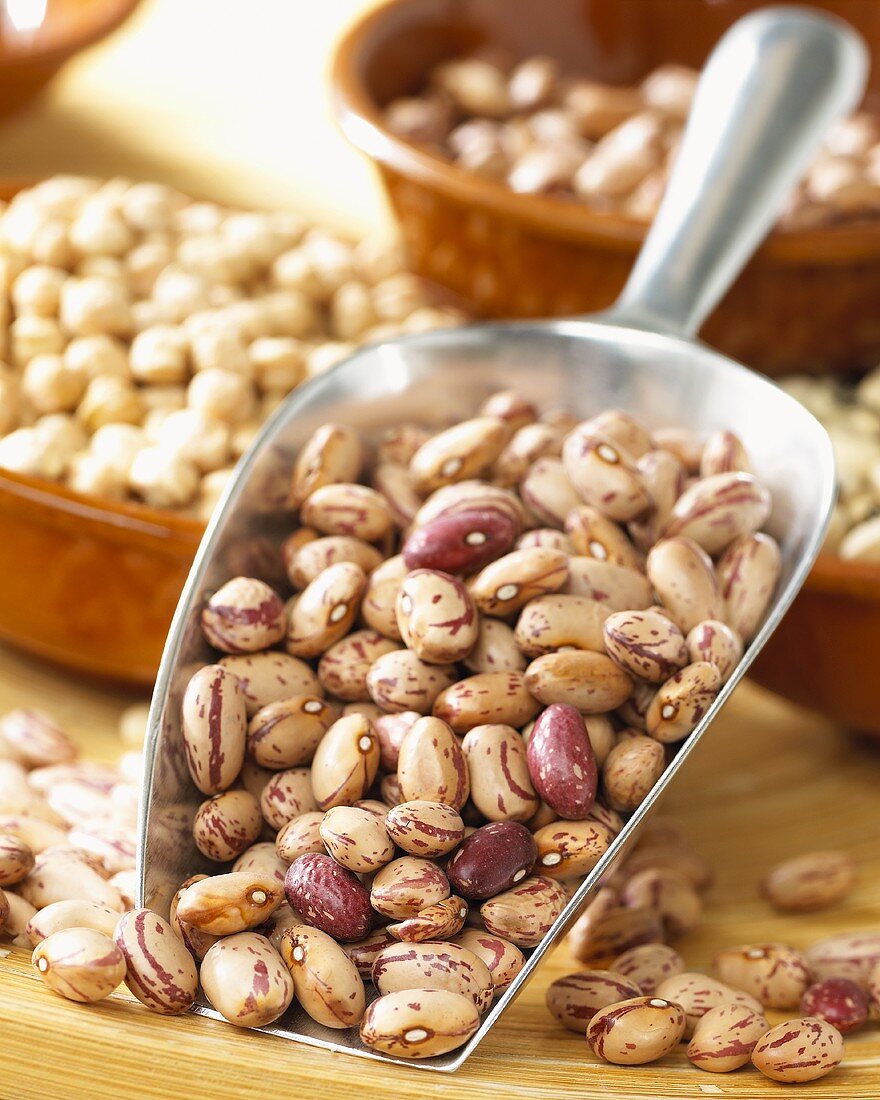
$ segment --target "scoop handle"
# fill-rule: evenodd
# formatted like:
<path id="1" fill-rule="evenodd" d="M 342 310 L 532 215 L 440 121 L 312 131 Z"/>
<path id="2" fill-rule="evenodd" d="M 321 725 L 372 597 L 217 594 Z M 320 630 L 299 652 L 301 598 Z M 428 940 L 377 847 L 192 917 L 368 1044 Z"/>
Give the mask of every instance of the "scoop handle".
<path id="1" fill-rule="evenodd" d="M 762 9 L 743 18 L 725 33 L 710 57 L 697 86 L 694 102 L 666 193 L 623 292 L 605 317 L 619 324 L 685 336 L 695 334 L 773 224 L 784 201 L 802 177 L 830 127 L 856 105 L 863 91 L 869 62 L 863 39 L 844 21 L 806 8 L 782 6 Z"/>

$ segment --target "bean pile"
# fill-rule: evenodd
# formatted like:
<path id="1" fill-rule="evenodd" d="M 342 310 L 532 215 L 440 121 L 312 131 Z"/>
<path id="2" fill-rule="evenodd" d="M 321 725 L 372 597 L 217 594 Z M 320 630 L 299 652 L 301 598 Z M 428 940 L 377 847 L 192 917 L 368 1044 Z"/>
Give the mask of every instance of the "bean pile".
<path id="1" fill-rule="evenodd" d="M 703 441 L 686 432 L 651 432 L 619 409 L 583 421 L 559 411 L 543 415 L 521 395 L 503 391 L 488 398 L 476 417 L 433 434 L 412 423 L 393 428 L 372 447 L 344 424 L 324 424 L 307 440 L 293 464 L 290 491 L 293 530 L 281 548 L 291 598 L 253 577 L 233 577 L 205 600 L 201 629 L 219 658 L 193 673 L 182 702 L 182 731 L 191 780 L 205 798 L 193 819 L 194 845 L 221 873 L 182 883 L 171 918 L 202 963 L 202 985 L 217 1010 L 236 1023 L 253 981 L 223 984 L 214 971 L 244 965 L 258 929 L 269 930 L 260 947 L 274 980 L 262 1023 L 281 1015 L 294 993 L 304 1010 L 331 1029 L 357 1027 L 366 1046 L 405 1057 L 426 1057 L 455 1049 L 473 1034 L 495 991 L 506 986 L 561 913 L 573 888 L 605 853 L 629 813 L 643 802 L 678 744 L 694 730 L 758 629 L 777 582 L 780 551 L 761 529 L 772 505 L 737 437 L 721 430 Z M 626 887 L 628 912 L 659 911 L 674 932 L 699 919 L 700 897 L 649 866 Z M 372 980 L 380 996 L 368 1006 L 364 978 Z"/>
<path id="2" fill-rule="evenodd" d="M 513 191 L 526 194 L 549 194 L 579 201 L 594 209 L 648 222 L 657 212 L 680 141 L 698 77 L 697 71 L 680 65 L 660 65 L 635 86 L 606 84 L 563 73 L 550 57 L 534 56 L 517 63 L 477 56 L 444 62 L 429 72 L 423 93 L 391 101 L 385 111 L 386 124 L 397 135 L 427 148 L 469 172 L 505 183 Z M 876 216 L 880 211 L 880 116 L 862 110 L 836 126 L 803 182 L 791 197 L 779 222 L 782 228 L 811 227 Z"/>
<path id="3" fill-rule="evenodd" d="M 835 376 L 793 376 L 781 380 L 780 385 L 807 408 L 827 429 L 834 448 L 839 494 L 823 550 L 847 560 L 880 563 L 880 367 L 855 382 L 842 380 Z"/>
<path id="4" fill-rule="evenodd" d="M 618 1065 L 644 1064 L 663 1058 L 685 1039 L 687 1057 L 696 1068 L 713 1073 L 728 1073 L 750 1063 L 764 1075 L 783 1084 L 805 1082 L 825 1077 L 843 1060 L 843 1034 L 861 1027 L 880 1012 L 880 933 L 842 933 L 812 944 L 804 952 L 780 943 L 744 944 L 716 953 L 711 975 L 689 970 L 679 952 L 659 941 L 663 935 L 686 931 L 692 926 L 695 891 L 708 885 L 708 871 L 670 822 L 658 821 L 649 826 L 633 856 L 614 872 L 569 934 L 569 946 L 575 957 L 592 968 L 560 977 L 547 988 L 546 1001 L 549 1011 L 561 1025 L 584 1036 L 598 1059 Z M 775 907 L 786 912 L 812 912 L 842 901 L 855 881 L 855 867 L 845 852 L 807 852 L 770 870 L 760 888 Z M 772 1027 L 764 1015 L 767 1010 L 802 1013 Z"/>
<path id="5" fill-rule="evenodd" d="M 405 271 L 396 244 L 370 238 L 356 245 L 307 224 L 291 213 L 234 210 L 192 200 L 162 184 L 56 176 L 18 193 L 0 212 L 0 468 L 61 482 L 77 491 L 110 499 L 134 499 L 159 508 L 186 509 L 207 520 L 237 460 L 252 440 L 262 421 L 295 386 L 351 353 L 360 344 L 456 323 L 462 318 L 455 310 L 431 308 L 420 282 Z"/>

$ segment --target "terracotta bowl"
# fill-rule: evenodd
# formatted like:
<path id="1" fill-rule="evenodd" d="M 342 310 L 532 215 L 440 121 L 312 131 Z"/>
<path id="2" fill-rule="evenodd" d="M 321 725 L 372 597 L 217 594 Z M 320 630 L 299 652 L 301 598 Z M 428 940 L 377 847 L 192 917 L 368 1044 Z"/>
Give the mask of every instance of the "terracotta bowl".
<path id="1" fill-rule="evenodd" d="M 42 90 L 68 60 L 85 48 L 98 42 L 118 27 L 138 6 L 139 0 L 48 0 L 41 19 L 34 18 L 35 26 L 28 25 L 29 9 L 19 1 L 15 6 L 3 4 L 5 10 L 0 18 L 0 114 L 7 114 L 17 110 Z M 33 0 L 31 7 L 37 14 L 42 9 L 39 0 Z M 19 14 L 17 24 L 10 13 L 10 7 Z"/>
<path id="2" fill-rule="evenodd" d="M 746 11 L 763 6 L 763 0 L 473 0 L 391 0 L 357 20 L 338 45 L 332 71 L 336 112 L 348 138 L 376 162 L 416 271 L 456 293 L 473 311 L 488 316 L 535 316 L 575 314 L 606 308 L 620 290 L 645 233 L 642 224 L 559 198 L 513 194 L 500 182 L 479 178 L 393 135 L 383 126 L 382 109 L 393 98 L 418 91 L 431 67 L 443 59 L 495 47 L 514 57 L 548 53 L 566 69 L 613 83 L 633 83 L 663 61 L 700 66 L 724 30 Z M 738 359 L 773 374 L 794 370 L 850 369 L 875 365 L 880 355 L 880 222 L 773 233 L 703 330 L 708 342 Z M 864 34 L 874 55 L 873 92 L 880 87 L 880 4 L 858 0 L 821 0 L 813 5 L 844 16 Z"/>

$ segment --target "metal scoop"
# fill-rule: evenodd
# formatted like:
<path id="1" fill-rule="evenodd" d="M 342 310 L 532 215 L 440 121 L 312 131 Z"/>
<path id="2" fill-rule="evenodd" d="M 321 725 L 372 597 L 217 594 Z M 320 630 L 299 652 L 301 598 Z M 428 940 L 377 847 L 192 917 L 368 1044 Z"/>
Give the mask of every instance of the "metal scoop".
<path id="1" fill-rule="evenodd" d="M 701 77 L 684 141 L 666 197 L 623 294 L 611 311 L 593 318 L 533 323 L 483 325 L 410 337 L 361 351 L 292 394 L 267 424 L 243 461 L 204 538 L 176 613 L 155 687 L 146 752 L 139 869 L 140 901 L 166 915 L 170 897 L 187 875 L 209 868 L 194 846 L 189 828 L 201 797 L 190 782 L 182 748 L 179 713 L 186 682 L 196 667 L 215 658 L 200 634 L 199 613 L 206 598 L 233 574 L 276 578 L 279 543 L 293 527 L 285 499 L 294 454 L 316 427 L 327 421 L 349 423 L 369 437 L 405 419 L 438 426 L 468 418 L 493 390 L 515 387 L 542 406 L 566 406 L 584 418 L 613 406 L 626 409 L 650 427 L 685 426 L 704 432 L 729 427 L 743 439 L 760 480 L 772 491 L 774 505 L 769 529 L 782 546 L 782 573 L 775 601 L 730 681 L 644 801 L 467 1044 L 455 1052 L 411 1065 L 453 1071 L 472 1053 L 588 900 L 602 874 L 621 856 L 791 603 L 819 549 L 835 493 L 832 448 L 824 430 L 803 408 L 774 385 L 697 342 L 692 336 L 763 236 L 833 123 L 856 104 L 863 87 L 867 57 L 860 39 L 841 22 L 798 8 L 773 8 L 749 15 L 724 36 Z M 363 1047 L 355 1030 L 330 1033 L 294 1005 L 268 1032 L 330 1049 L 394 1062 Z M 208 1006 L 195 1007 L 198 1013 L 217 1016 Z"/>

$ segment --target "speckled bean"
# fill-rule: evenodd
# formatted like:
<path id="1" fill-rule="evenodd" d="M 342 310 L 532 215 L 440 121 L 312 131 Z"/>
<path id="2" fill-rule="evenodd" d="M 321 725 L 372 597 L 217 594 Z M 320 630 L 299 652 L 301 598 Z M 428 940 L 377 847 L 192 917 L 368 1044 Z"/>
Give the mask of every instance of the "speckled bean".
<path id="1" fill-rule="evenodd" d="M 569 577 L 564 592 L 584 596 L 607 605 L 610 611 L 642 610 L 649 607 L 654 599 L 650 584 L 644 574 L 634 569 L 594 558 L 582 556 L 573 556 L 568 559 Z"/>
<path id="2" fill-rule="evenodd" d="M 437 570 L 456 575 L 469 575 L 511 550 L 519 530 L 520 525 L 510 511 L 489 505 L 482 507 L 467 508 L 457 512 L 438 516 L 409 534 L 403 547 L 403 558 L 408 569 L 413 570 L 423 568 Z"/>
<path id="3" fill-rule="evenodd" d="M 630 455 L 619 443 L 597 433 L 591 422 L 587 421 L 573 430 L 564 441 L 562 455 L 566 472 L 574 488 L 584 501 L 614 521 L 625 522 L 635 519 L 648 511 L 652 503 L 642 476 L 635 463 L 636 456 Z"/>
<path id="4" fill-rule="evenodd" d="M 685 1029 L 685 1015 L 681 1006 L 658 995 L 648 997 L 637 997 L 602 1008 L 593 1017 L 587 1029 L 587 1040 L 593 1051 L 603 1061 L 621 1065 L 641 1065 L 656 1061 L 672 1051 L 681 1040 Z"/>
<path id="5" fill-rule="evenodd" d="M 603 628 L 610 609 L 600 602 L 583 596 L 559 593 L 534 598 L 521 611 L 515 629 L 515 637 L 520 650 L 532 658 L 564 648 L 584 649 L 604 653 L 605 649 Z"/>
<path id="6" fill-rule="evenodd" d="M 480 912 L 486 927 L 489 931 L 504 937 L 520 947 L 535 947 L 541 940 L 564 909 L 568 896 L 559 884 L 544 876 L 535 876 L 523 880 L 511 889 L 488 900 L 481 907 Z"/>
<path id="7" fill-rule="evenodd" d="M 546 707 L 534 724 L 527 747 L 528 770 L 538 795 L 561 817 L 574 820 L 585 819 L 595 801 L 598 777 L 596 760 L 583 718 L 575 707 L 565 704 L 555 703 Z"/>
<path id="8" fill-rule="evenodd" d="M 246 871 L 268 876 L 275 879 L 282 886 L 289 862 L 279 857 L 274 842 L 268 841 L 255 843 L 243 852 L 233 864 L 231 870 L 235 872 Z"/>
<path id="9" fill-rule="evenodd" d="M 356 873 L 372 873 L 395 857 L 395 847 L 384 827 L 383 821 L 366 810 L 340 805 L 328 810 L 319 827 L 320 835 L 328 852 L 341 866 Z"/>
<path id="10" fill-rule="evenodd" d="M 508 435 L 503 424 L 494 417 L 477 417 L 460 423 L 429 438 L 414 454 L 409 466 L 410 473 L 417 490 L 425 494 L 449 484 L 480 476 L 496 461 L 505 444 Z"/>
<path id="11" fill-rule="evenodd" d="M 433 665 L 423 662 L 411 650 L 398 650 L 381 656 L 371 667 L 367 675 L 366 682 L 371 698 L 386 711 L 395 712 L 415 711 L 419 714 L 429 714 L 436 699 L 456 682 L 456 671 L 453 665 Z"/>
<path id="12" fill-rule="evenodd" d="M 662 743 L 672 743 L 681 740 L 694 730 L 709 710 L 722 685 L 721 677 L 716 665 L 706 662 L 698 662 L 688 665 L 673 675 L 661 685 L 651 702 L 646 715 L 646 728 L 649 735 Z"/>
<path id="13" fill-rule="evenodd" d="M 673 1001 L 683 1007 L 687 1018 L 684 1036 L 690 1039 L 700 1018 L 713 1009 L 723 1004 L 735 1004 L 743 1006 L 758 1014 L 763 1014 L 762 1004 L 749 994 L 703 974 L 685 971 L 660 982 L 656 990 L 656 995 Z"/>
<path id="14" fill-rule="evenodd" d="M 389 925 L 388 930 L 396 939 L 405 942 L 420 943 L 426 941 L 443 941 L 452 939 L 464 926 L 468 913 L 468 905 L 460 898 L 451 896 L 446 899 L 428 906 L 421 910 L 416 915 L 401 922 Z"/>
<path id="15" fill-rule="evenodd" d="M 531 872 L 537 857 L 537 847 L 533 836 L 525 826 L 517 822 L 504 821 L 487 824 L 477 829 L 462 841 L 446 868 L 447 875 L 452 888 L 469 900 L 485 900 L 507 891 L 525 878 Z"/>
<path id="16" fill-rule="evenodd" d="M 279 953 L 264 936 L 251 932 L 243 932 L 220 939 L 207 951 L 200 968 L 200 981 L 207 1000 L 228 1022 L 240 1027 L 260 1027 L 272 1023 L 285 1012 L 293 997 L 294 987 L 291 975 Z"/>
<path id="17" fill-rule="evenodd" d="M 543 456 L 533 463 L 520 483 L 520 493 L 523 501 L 539 522 L 555 528 L 563 529 L 567 514 L 584 503 L 569 479 L 562 459 L 550 456 Z"/>
<path id="18" fill-rule="evenodd" d="M 230 787 L 240 772 L 245 750 L 246 713 L 244 697 L 236 676 L 220 665 L 207 665 L 196 672 L 189 681 L 183 698 L 181 717 L 182 734 L 188 768 L 194 784 L 204 795 L 216 794 Z"/>
<path id="19" fill-rule="evenodd" d="M 34 854 L 30 848 L 20 837 L 10 834 L 0 834 L 0 887 L 13 886 L 24 878 L 34 866 L 35 859 Z"/>
<path id="20" fill-rule="evenodd" d="M 626 907 L 648 907 L 658 914 L 670 935 L 677 936 L 690 931 L 698 925 L 702 916 L 703 905 L 699 895 L 691 884 L 678 873 L 662 868 L 647 868 L 635 874 L 624 883 L 621 892 L 621 900 Z"/>
<path id="21" fill-rule="evenodd" d="M 723 607 L 722 597 L 712 562 L 705 550 L 691 539 L 680 537 L 663 539 L 654 545 L 647 557 L 646 572 L 659 600 L 683 633 L 687 633 L 702 620 L 721 618 Z"/>
<path id="22" fill-rule="evenodd" d="M 565 650 L 541 655 L 528 665 L 525 675 L 526 686 L 531 695 L 545 705 L 559 704 L 568 705 L 585 714 L 603 714 L 623 704 L 633 690 L 633 681 L 627 672 L 605 654 L 584 650 Z"/>
<path id="23" fill-rule="evenodd" d="M 772 1080 L 788 1083 L 813 1081 L 824 1077 L 839 1065 L 844 1055 L 843 1039 L 838 1030 L 823 1020 L 813 1017 L 806 1017 L 784 1022 L 771 1029 L 759 1040 L 752 1053 L 752 1063 L 759 1071 Z"/>
<path id="24" fill-rule="evenodd" d="M 260 796 L 260 808 L 264 821 L 274 829 L 280 830 L 286 823 L 303 814 L 318 811 L 318 805 L 313 792 L 310 768 L 293 768 L 274 774 L 265 785 Z"/>
<path id="25" fill-rule="evenodd" d="M 184 881 L 172 897 L 169 908 L 169 922 L 175 935 L 181 940 L 196 961 L 200 961 L 212 945 L 216 942 L 218 937 L 203 931 L 179 917 L 178 912 L 179 902 L 185 890 L 196 882 L 206 879 L 208 876 L 201 874 L 191 876 Z"/>
<path id="26" fill-rule="evenodd" d="M 460 844 L 465 834 L 465 828 L 461 818 L 452 806 L 440 802 L 417 799 L 405 802 L 389 810 L 384 822 L 388 837 L 406 853 L 427 858 L 435 858 L 445 854 Z"/>
<path id="27" fill-rule="evenodd" d="M 25 931 L 30 943 L 34 946 L 55 933 L 70 928 L 89 928 L 112 938 L 120 916 L 119 911 L 105 906 L 78 899 L 73 899 L 52 903 L 40 909 L 26 922 Z"/>
<path id="28" fill-rule="evenodd" d="M 809 986 L 801 998 L 800 1009 L 804 1016 L 817 1017 L 832 1025 L 843 1034 L 863 1026 L 869 1017 L 870 1007 L 868 996 L 855 982 L 844 978 L 829 978 Z"/>
<path id="29" fill-rule="evenodd" d="M 359 714 L 351 714 L 337 720 L 326 733 L 317 748 L 311 765 L 311 779 L 314 795 L 319 809 L 327 810 L 335 806 L 350 805 L 365 795 L 377 773 L 379 761 L 379 744 L 368 719 Z"/>
<path id="30" fill-rule="evenodd" d="M 607 827 L 595 821 L 585 820 L 581 821 L 561 821 L 545 826 L 534 833 L 534 838 L 538 851 L 536 869 L 548 877 L 564 879 L 584 875 L 594 867 L 613 841 L 614 835 Z"/>
<path id="31" fill-rule="evenodd" d="M 644 995 L 653 995 L 660 982 L 684 971 L 685 967 L 683 959 L 673 948 L 661 943 L 650 943 L 635 946 L 623 952 L 615 958 L 611 964 L 611 969 L 633 981 Z"/>
<path id="32" fill-rule="evenodd" d="M 443 989 L 469 997 L 480 1011 L 486 1008 L 492 999 L 494 988 L 489 971 L 481 959 L 467 949 L 452 943 L 439 941 L 430 943 L 400 943 L 385 949 L 375 959 L 372 972 L 372 978 L 380 993 L 385 994 L 408 989 Z"/>
<path id="33" fill-rule="evenodd" d="M 321 811 L 310 811 L 293 818 L 280 828 L 276 836 L 275 845 L 277 853 L 281 859 L 291 863 L 299 856 L 309 853 L 323 853 L 325 849 L 320 834 L 320 825 L 325 813 Z"/>
<path id="34" fill-rule="evenodd" d="M 781 944 L 770 943 L 747 945 L 727 949 L 715 954 L 713 968 L 721 981 L 744 991 L 759 1000 L 765 1007 L 783 1009 L 797 1007 L 810 981 L 810 971 L 806 959 L 799 951 Z"/>
<path id="35" fill-rule="evenodd" d="M 484 930 L 476 929 L 464 929 L 452 942 L 469 950 L 483 960 L 489 970 L 496 995 L 502 993 L 520 972 L 525 964 L 525 958 L 521 950 L 509 941 Z"/>
<path id="36" fill-rule="evenodd" d="M 398 920 L 403 920 L 415 916 L 423 909 L 432 904 L 445 900 L 451 893 L 449 880 L 439 866 L 428 859 L 410 856 L 405 856 L 394 860 L 381 869 L 373 878 L 370 891 L 370 904 L 381 915 Z"/>
<path id="37" fill-rule="evenodd" d="M 368 702 L 370 697 L 367 685 L 367 676 L 372 665 L 382 656 L 400 649 L 399 644 L 370 629 L 353 632 L 332 645 L 321 656 L 318 667 L 318 675 L 324 689 L 332 696 L 351 702 Z"/>
<path id="38" fill-rule="evenodd" d="M 76 900 L 89 901 L 123 913 L 125 907 L 119 892 L 104 879 L 103 875 L 86 862 L 73 849 L 46 850 L 37 856 L 33 869 L 16 886 L 16 891 L 27 901 L 39 910 L 56 901 Z"/>
<path id="39" fill-rule="evenodd" d="M 724 1073 L 733 1071 L 748 1063 L 756 1045 L 770 1027 L 764 1016 L 742 1005 L 734 1004 L 723 1004 L 709 1011 L 697 1022 L 686 1053 L 693 1065 L 702 1070 L 715 1073 Z"/>
<path id="40" fill-rule="evenodd" d="M 197 970 L 193 959 L 186 947 L 174 934 L 168 922 L 146 909 L 136 909 L 124 915 L 118 923 L 114 941 L 124 957 L 126 967 L 124 981 L 130 992 L 147 1007 L 161 1014 L 172 1015 L 187 1011 L 194 1002 L 198 984 Z"/>
<path id="41" fill-rule="evenodd" d="M 380 540 L 392 530 L 393 518 L 390 507 L 384 497 L 374 489 L 355 483 L 337 483 L 322 486 L 310 493 L 300 508 L 301 522 L 325 535 L 340 535 L 359 539 L 371 543 Z"/>
<path id="42" fill-rule="evenodd" d="M 344 943 L 340 945 L 355 965 L 361 977 L 366 980 L 371 980 L 372 967 L 376 957 L 386 948 L 392 946 L 398 942 L 386 926 L 371 933 L 362 940 L 350 943 Z"/>
<path id="43" fill-rule="evenodd" d="M 297 657 L 316 657 L 348 633 L 357 615 L 366 586 L 366 575 L 359 565 L 349 562 L 340 562 L 322 571 L 292 602 L 289 609 L 286 643 L 287 651 Z"/>
<path id="44" fill-rule="evenodd" d="M 302 926 L 285 930 L 281 938 L 281 955 L 292 976 L 297 1000 L 302 1007 L 318 1024 L 340 1030 L 355 1026 L 362 1020 L 365 1008 L 365 993 L 363 981 L 354 964 L 339 944 L 329 935 L 316 928 Z"/>
<path id="45" fill-rule="evenodd" d="M 500 484 L 507 486 L 514 486 L 524 477 L 533 463 L 545 456 L 557 456 L 561 454 L 562 433 L 554 426 L 540 422 L 525 424 L 511 437 L 495 463 L 492 472 L 494 479 Z"/>
<path id="46" fill-rule="evenodd" d="M 477 641 L 463 663 L 472 673 L 507 671 L 524 671 L 528 661 L 519 648 L 513 629 L 502 620 L 489 617 L 481 617 L 479 624 Z"/>
<path id="47" fill-rule="evenodd" d="M 257 711 L 248 724 L 246 741 L 248 754 L 259 766 L 275 770 L 285 769 L 310 762 L 321 739 L 339 715 L 335 707 L 319 696 L 311 694 L 301 694 L 271 703 Z"/>
<path id="48" fill-rule="evenodd" d="M 401 990 L 379 998 L 370 1005 L 360 1026 L 360 1038 L 366 1046 L 392 1056 L 413 1059 L 427 1058 L 449 1052 L 464 1044 L 479 1028 L 479 1015 L 471 999 L 447 990 L 423 990 Z"/>
<path id="49" fill-rule="evenodd" d="M 434 664 L 451 664 L 466 657 L 476 642 L 478 634 L 478 618 L 473 599 L 461 581 L 450 575 L 436 570 L 416 569 L 405 578 L 398 592 L 396 609 L 398 628 L 405 644 L 423 661 Z"/>
<path id="50" fill-rule="evenodd" d="M 239 871 L 197 879 L 184 889 L 179 898 L 177 906 L 178 918 L 209 934 L 221 936 L 254 929 L 268 919 L 284 900 L 284 890 L 274 875 L 251 871 Z"/>
<path id="51" fill-rule="evenodd" d="M 688 653 L 684 637 L 677 625 L 662 612 L 647 609 L 640 611 L 623 611 L 610 614 L 604 625 L 605 646 L 609 655 L 622 669 L 635 676 L 653 683 L 661 683 L 687 663 Z"/>
<path id="52" fill-rule="evenodd" d="M 855 862 L 843 851 L 816 851 L 797 856 L 774 867 L 761 883 L 761 891 L 774 907 L 783 912 L 810 912 L 824 909 L 842 900 L 852 890 L 856 877 Z"/>
<path id="53" fill-rule="evenodd" d="M 618 743 L 610 752 L 603 767 L 603 787 L 605 798 L 612 809 L 625 812 L 636 809 L 644 800 L 665 769 L 665 756 L 662 744 L 650 737 L 634 736 Z"/>
<path id="54" fill-rule="evenodd" d="M 743 655 L 743 643 L 738 634 L 725 623 L 719 620 L 705 620 L 694 626 L 687 636 L 686 641 L 691 662 L 709 662 L 715 666 L 724 685 L 730 678 Z"/>
<path id="55" fill-rule="evenodd" d="M 503 724 L 519 728 L 533 717 L 541 707 L 527 688 L 525 675 L 517 672 L 491 672 L 478 674 L 461 680 L 442 691 L 434 701 L 433 714 L 448 723 L 455 732 L 464 733 L 476 726 L 486 724 Z"/>
<path id="56" fill-rule="evenodd" d="M 233 860 L 258 839 L 263 825 L 259 804 L 254 796 L 243 790 L 229 790 L 208 799 L 199 806 L 193 822 L 193 838 L 200 852 L 208 858 L 220 862 Z"/>
<path id="57" fill-rule="evenodd" d="M 407 732 L 400 747 L 397 774 L 403 801 L 421 800 L 444 803 L 458 810 L 464 805 L 470 792 L 468 768 L 460 743 L 448 724 L 439 718 L 424 717 L 417 720 Z"/>
<path id="58" fill-rule="evenodd" d="M 529 774 L 526 746 L 520 733 L 511 726 L 500 724 L 476 726 L 467 733 L 461 745 L 470 777 L 470 796 L 479 811 L 490 821 L 527 821 L 536 813 L 539 801 Z"/>
<path id="59" fill-rule="evenodd" d="M 595 969 L 573 973 L 557 979 L 546 989 L 545 1000 L 548 1009 L 561 1025 L 583 1035 L 593 1017 L 602 1009 L 625 1000 L 642 996 L 642 990 L 634 983 L 612 970 Z"/>
<path id="60" fill-rule="evenodd" d="M 668 451 L 657 449 L 648 452 L 639 458 L 636 465 L 653 504 L 651 510 L 644 516 L 629 523 L 627 529 L 634 544 L 642 551 L 648 551 L 658 539 L 668 522 L 673 506 L 685 488 L 687 477 L 686 471 L 679 459 Z"/>
<path id="61" fill-rule="evenodd" d="M 751 534 L 761 527 L 770 514 L 771 500 L 769 493 L 751 474 L 733 471 L 702 478 L 687 489 L 675 503 L 664 533 L 667 537 L 684 536 L 693 539 L 708 553 L 713 556 L 724 550 L 734 539 Z"/>
<path id="62" fill-rule="evenodd" d="M 224 653 L 230 654 L 251 653 L 269 648 L 284 637 L 285 627 L 284 605 L 277 593 L 261 580 L 248 577 L 234 577 L 209 597 L 201 615 L 202 629 L 209 644 Z"/>
<path id="63" fill-rule="evenodd" d="M 33 965 L 47 986 L 67 999 L 83 1003 L 92 1003 L 107 997 L 120 983 L 125 975 L 126 965 L 122 953 L 110 937 L 91 928 L 72 927 L 54 933 L 40 942 L 32 954 Z"/>
<path id="64" fill-rule="evenodd" d="M 561 551 L 537 547 L 525 550 L 514 550 L 484 567 L 469 583 L 470 593 L 476 606 L 482 614 L 504 618 L 515 613 L 536 597 L 558 591 L 568 582 L 568 556 Z"/>
<path id="65" fill-rule="evenodd" d="M 398 554 L 386 560 L 371 573 L 368 577 L 361 605 L 361 614 L 367 626 L 393 641 L 400 641 L 400 632 L 397 624 L 396 609 L 397 594 L 402 583 L 409 571 L 402 555 Z"/>
<path id="66" fill-rule="evenodd" d="M 232 655 L 221 658 L 219 664 L 236 676 L 243 694 L 248 717 L 252 717 L 263 707 L 277 701 L 301 694 L 322 695 L 322 690 L 316 674 L 305 661 L 281 652 L 272 651 L 243 655 Z"/>
<path id="67" fill-rule="evenodd" d="M 591 506 L 587 505 L 575 509 L 566 517 L 565 528 L 571 543 L 573 554 L 641 571 L 644 566 L 644 557 L 619 525 Z"/>
<path id="68" fill-rule="evenodd" d="M 865 988 L 875 969 L 880 966 L 880 932 L 852 932 L 833 935 L 809 945 L 804 954 L 815 980 L 822 980 L 829 977 L 849 978 Z"/>
<path id="69" fill-rule="evenodd" d="M 701 454 L 699 476 L 703 478 L 732 471 L 751 472 L 751 466 L 746 449 L 737 435 L 729 430 L 717 430 L 707 438 Z"/>
<path id="70" fill-rule="evenodd" d="M 333 423 L 320 426 L 305 443 L 299 453 L 292 473 L 290 495 L 292 506 L 297 507 L 315 490 L 325 485 L 354 481 L 359 474 L 363 458 L 363 450 L 358 434 L 350 427 Z"/>
<path id="71" fill-rule="evenodd" d="M 620 908 L 616 892 L 604 886 L 597 893 L 593 901 L 573 925 L 568 937 L 569 949 L 574 957 L 587 964 L 597 964 L 633 947 L 662 942 L 664 930 L 658 915 L 649 908 Z"/>
<path id="72" fill-rule="evenodd" d="M 750 641 L 760 628 L 779 579 L 781 559 L 778 545 L 772 537 L 763 533 L 755 533 L 738 538 L 729 545 L 718 562 L 717 571 L 725 608 L 724 619 L 745 642 Z"/>

